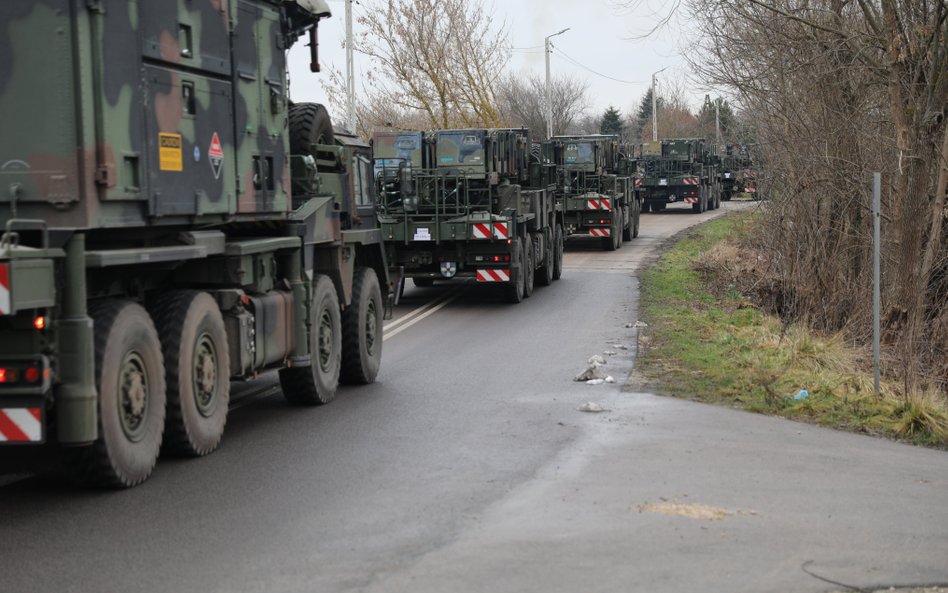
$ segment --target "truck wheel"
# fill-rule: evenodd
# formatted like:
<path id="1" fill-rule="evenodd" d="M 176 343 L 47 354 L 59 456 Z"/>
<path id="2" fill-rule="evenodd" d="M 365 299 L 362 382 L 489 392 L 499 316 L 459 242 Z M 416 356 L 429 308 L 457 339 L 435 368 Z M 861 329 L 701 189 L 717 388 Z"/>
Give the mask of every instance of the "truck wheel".
<path id="1" fill-rule="evenodd" d="M 434 278 L 423 278 L 417 277 L 412 279 L 415 286 L 422 288 L 429 287 L 433 286 L 434 282 Z"/>
<path id="2" fill-rule="evenodd" d="M 523 279 L 525 272 L 525 264 L 522 243 L 518 242 L 512 244 L 515 246 L 515 252 L 511 259 L 513 263 L 519 264 L 519 272 L 520 276 L 514 278 L 514 266 L 511 264 L 511 277 L 506 286 L 508 300 L 512 303 L 520 303 L 524 297 L 524 287 L 525 283 Z"/>
<path id="3" fill-rule="evenodd" d="M 564 234 L 562 225 L 558 224 L 555 226 L 554 237 L 554 255 L 552 276 L 553 280 L 558 280 L 562 277 L 564 246 Z"/>
<path id="4" fill-rule="evenodd" d="M 551 284 L 553 279 L 553 269 L 555 258 L 555 249 L 553 237 L 544 237 L 544 242 L 546 247 L 544 251 L 543 262 L 541 266 L 537 271 L 535 277 L 536 283 L 541 286 L 547 286 Z"/>
<path id="5" fill-rule="evenodd" d="M 163 440 L 163 450 L 177 455 L 194 456 L 207 455 L 217 448 L 223 436 L 229 406 L 230 368 L 228 344 L 224 321 L 216 302 L 209 294 L 195 291 L 177 291 L 163 295 L 157 299 L 151 309 L 161 343 L 164 360 L 167 400 L 167 415 Z"/>
<path id="6" fill-rule="evenodd" d="M 334 140 L 334 133 L 332 123 L 329 114 L 323 105 L 315 103 L 296 103 L 289 108 L 290 153 L 294 155 L 307 155 L 312 153 L 311 144 L 332 144 Z"/>
<path id="7" fill-rule="evenodd" d="M 128 301 L 111 300 L 90 305 L 89 313 L 94 322 L 96 387 L 98 392 L 98 439 L 91 445 L 63 450 L 66 468 L 75 481 L 85 485 L 103 487 L 131 487 L 147 479 L 155 467 L 162 440 L 166 406 L 166 389 L 161 346 L 154 324 L 145 309 L 139 305 Z"/>
<path id="8" fill-rule="evenodd" d="M 642 207 L 642 211 L 643 213 L 647 213 L 650 212 L 651 208 L 649 203 L 645 202 L 647 203 L 643 203 Z"/>
<path id="9" fill-rule="evenodd" d="M 523 240 L 524 264 L 523 272 L 524 284 L 524 298 L 530 297 L 533 293 L 535 281 L 535 255 L 533 242 L 529 235 Z"/>
<path id="10" fill-rule="evenodd" d="M 700 213 L 704 212 L 704 196 L 700 196 L 698 202 L 692 204 L 693 213 Z"/>
<path id="11" fill-rule="evenodd" d="M 614 223 L 610 228 L 610 236 L 602 238 L 602 248 L 607 251 L 615 251 L 621 246 L 621 232 L 617 224 Z"/>
<path id="12" fill-rule="evenodd" d="M 723 192 L 721 200 L 726 202 L 731 200 L 731 193 L 727 191 Z"/>
<path id="13" fill-rule="evenodd" d="M 630 213 L 628 224 L 623 227 L 622 232 L 622 241 L 630 241 L 633 237 L 633 228 L 637 220 L 638 214 L 634 201 L 633 205 L 629 207 Z"/>
<path id="14" fill-rule="evenodd" d="M 314 294 L 310 312 L 311 322 L 309 338 L 311 365 L 307 367 L 293 367 L 282 369 L 279 374 L 281 386 L 285 397 L 292 405 L 319 405 L 328 403 L 334 398 L 338 386 L 341 364 L 341 326 L 339 300 L 332 282 L 327 275 L 317 274 L 314 280 Z"/>
<path id="15" fill-rule="evenodd" d="M 353 280 L 352 303 L 342 314 L 342 344 L 343 352 L 340 379 L 344 384 L 366 384 L 374 382 L 380 367 L 382 348 L 383 307 L 381 291 L 377 276 L 374 269 L 364 267 L 356 269 Z"/>

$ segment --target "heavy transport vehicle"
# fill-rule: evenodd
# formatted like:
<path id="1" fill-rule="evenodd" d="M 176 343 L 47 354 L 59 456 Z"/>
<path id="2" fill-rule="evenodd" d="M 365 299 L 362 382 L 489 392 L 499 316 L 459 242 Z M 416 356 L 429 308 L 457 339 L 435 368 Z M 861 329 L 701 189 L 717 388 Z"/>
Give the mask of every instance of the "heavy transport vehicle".
<path id="1" fill-rule="evenodd" d="M 751 162 L 746 145 L 727 144 L 721 157 L 721 164 L 718 176 L 721 187 L 721 201 L 730 201 L 734 194 L 747 192 L 754 188 L 747 170 L 751 166 Z"/>
<path id="2" fill-rule="evenodd" d="M 160 452 L 189 456 L 208 455 L 221 443 L 228 412 L 231 380 L 251 380 L 266 371 L 278 370 L 283 393 L 292 404 L 315 405 L 332 400 L 340 383 L 372 383 L 380 367 L 383 313 L 392 287 L 375 213 L 370 146 L 351 136 L 335 134 L 323 106 L 289 101 L 285 50 L 307 36 L 317 71 L 316 28 L 330 12 L 323 0 L 190 0 L 186 2 L 105 0 L 40 0 L 0 3 L 0 37 L 5 61 L 0 66 L 0 228 L 0 441 L 25 448 L 46 444 L 60 454 L 65 468 L 81 484 L 130 487 L 148 478 Z"/>
<path id="3" fill-rule="evenodd" d="M 535 284 L 548 285 L 561 276 L 564 234 L 562 215 L 553 193 L 553 168 L 533 155 L 527 129 L 455 129 L 430 132 L 378 132 L 373 138 L 380 224 L 393 276 L 412 279 L 416 286 L 430 286 L 437 280 L 466 279 L 482 283 L 502 284 L 509 300 L 516 303 L 531 295 Z"/>
<path id="4" fill-rule="evenodd" d="M 563 212 L 566 237 L 591 237 L 600 238 L 604 250 L 616 250 L 625 242 L 638 236 L 641 208 L 641 198 L 634 184 L 634 161 L 620 150 L 618 135 L 584 135 L 580 136 L 554 136 L 544 147 L 548 157 L 557 167 L 557 201 Z"/>
<path id="5" fill-rule="evenodd" d="M 642 177 L 640 185 L 644 195 L 644 210 L 656 212 L 664 210 L 669 204 L 682 203 L 691 205 L 693 212 L 698 213 L 716 209 L 720 206 L 721 194 L 718 173 L 720 162 L 719 148 L 704 139 L 667 139 L 656 142 L 648 142 L 640 145 L 638 157 Z"/>

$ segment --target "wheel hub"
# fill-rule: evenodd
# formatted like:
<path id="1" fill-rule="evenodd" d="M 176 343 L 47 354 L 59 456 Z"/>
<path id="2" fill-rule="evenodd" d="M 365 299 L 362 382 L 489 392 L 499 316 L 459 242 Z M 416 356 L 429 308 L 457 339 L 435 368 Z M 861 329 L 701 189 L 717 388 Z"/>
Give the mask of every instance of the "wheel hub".
<path id="1" fill-rule="evenodd" d="M 119 415 L 123 430 L 128 437 L 134 441 L 141 438 L 144 428 L 148 400 L 147 375 L 143 360 L 137 352 L 131 352 L 126 355 L 121 368 L 119 379 Z"/>
<path id="2" fill-rule="evenodd" d="M 333 335 L 332 321 L 329 311 L 324 311 L 320 317 L 320 321 L 318 333 L 318 350 L 319 362 L 323 371 L 329 372 L 330 368 L 330 362 L 332 357 Z"/>
<path id="3" fill-rule="evenodd" d="M 370 355 L 374 353 L 374 347 L 376 339 L 377 331 L 376 306 L 374 301 L 370 299 L 368 302 L 367 311 L 367 317 L 365 331 L 365 338 L 366 350 Z"/>
<path id="4" fill-rule="evenodd" d="M 217 390 L 218 376 L 215 347 L 213 341 L 206 333 L 199 338 L 195 352 L 193 371 L 194 383 L 194 395 L 197 408 L 202 415 L 207 416 L 213 413 L 215 405 L 215 394 Z"/>

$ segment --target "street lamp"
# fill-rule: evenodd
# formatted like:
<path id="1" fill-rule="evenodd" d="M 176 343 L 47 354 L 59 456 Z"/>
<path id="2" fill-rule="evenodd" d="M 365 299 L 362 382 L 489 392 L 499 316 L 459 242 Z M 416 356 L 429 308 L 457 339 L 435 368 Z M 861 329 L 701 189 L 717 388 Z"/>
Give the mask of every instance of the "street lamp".
<path id="1" fill-rule="evenodd" d="M 651 81 L 652 109 L 652 128 L 653 142 L 658 141 L 657 120 L 657 104 L 655 88 L 656 86 L 656 75 L 667 69 L 669 67 L 666 67 L 652 74 Z"/>
<path id="2" fill-rule="evenodd" d="M 550 71 L 551 38 L 566 32 L 571 28 L 566 28 L 545 38 L 546 73 L 546 95 L 547 117 L 547 138 L 552 137 L 553 133 L 553 126 L 552 122 L 553 116 Z"/>

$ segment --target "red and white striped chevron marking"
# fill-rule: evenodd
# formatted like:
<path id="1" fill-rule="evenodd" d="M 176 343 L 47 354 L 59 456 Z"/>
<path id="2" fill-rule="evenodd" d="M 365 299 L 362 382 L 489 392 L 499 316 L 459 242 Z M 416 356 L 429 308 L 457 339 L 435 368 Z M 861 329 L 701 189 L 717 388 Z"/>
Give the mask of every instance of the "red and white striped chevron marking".
<path id="1" fill-rule="evenodd" d="M 9 264 L 4 263 L 0 265 L 0 315 L 5 315 L 11 312 L 10 300 Z"/>
<path id="2" fill-rule="evenodd" d="M 509 239 L 508 223 L 504 222 L 494 222 L 492 223 L 474 223 L 472 226 L 472 237 L 475 239 L 486 239 L 491 238 L 492 233 L 494 238 L 501 239 Z"/>
<path id="3" fill-rule="evenodd" d="M 610 229 L 606 228 L 595 228 L 590 230 L 590 235 L 594 237 L 610 237 L 611 233 Z"/>
<path id="4" fill-rule="evenodd" d="M 587 210 L 611 210 L 611 203 L 610 199 L 606 198 L 602 198 L 600 199 L 586 199 Z"/>
<path id="5" fill-rule="evenodd" d="M 700 183 L 700 179 L 698 178 L 683 178 L 682 181 L 684 185 L 699 185 Z"/>
<path id="6" fill-rule="evenodd" d="M 635 178 L 634 183 L 634 184 L 636 187 L 640 187 L 642 184 L 642 179 L 640 178 Z"/>
<path id="7" fill-rule="evenodd" d="M 684 203 L 688 204 L 692 204 L 697 203 L 700 201 L 700 197 L 691 197 L 687 198 L 684 198 Z"/>
<path id="8" fill-rule="evenodd" d="M 477 282 L 510 282 L 510 274 L 509 270 L 499 269 L 477 269 Z"/>
<path id="9" fill-rule="evenodd" d="M 8 408 L 0 410 L 0 442 L 42 442 L 41 408 Z"/>

